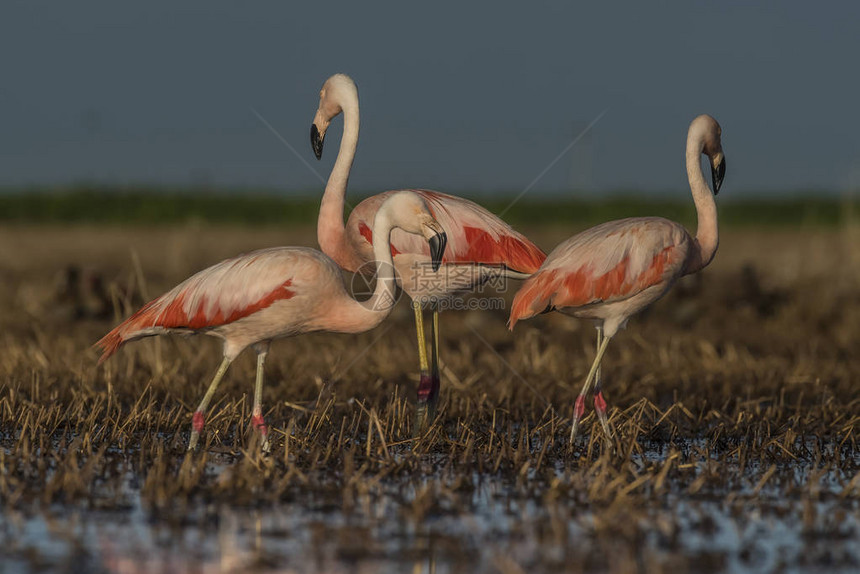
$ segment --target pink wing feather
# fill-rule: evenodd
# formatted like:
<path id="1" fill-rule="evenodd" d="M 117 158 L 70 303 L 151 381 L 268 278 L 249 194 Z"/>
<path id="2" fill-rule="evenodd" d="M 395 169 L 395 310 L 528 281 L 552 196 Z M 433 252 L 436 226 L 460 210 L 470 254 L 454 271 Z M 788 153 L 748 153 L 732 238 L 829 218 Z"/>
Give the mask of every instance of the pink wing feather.
<path id="1" fill-rule="evenodd" d="M 539 271 L 525 282 L 513 301 L 509 322 L 511 330 L 518 320 L 528 318 L 551 308 L 580 307 L 596 303 L 605 303 L 623 300 L 682 271 L 689 249 L 691 238 L 682 226 L 672 221 L 656 218 L 633 218 L 609 222 L 587 230 L 562 243 L 549 255 Z"/>
<path id="2" fill-rule="evenodd" d="M 446 231 L 448 242 L 442 263 L 480 263 L 488 265 L 500 265 L 522 273 L 533 273 L 539 268 L 546 256 L 538 247 L 499 218 L 475 203 L 461 198 L 433 191 L 423 190 L 410 190 L 419 195 L 425 200 L 434 217 Z M 348 224 L 355 240 L 355 231 L 371 246 L 373 241 L 372 229 L 373 219 L 378 208 L 388 195 L 396 192 L 390 191 L 376 195 L 361 202 L 350 217 Z M 417 236 L 395 229 L 391 235 L 392 256 L 403 253 L 418 254 L 429 256 L 429 248 L 426 241 Z"/>
<path id="3" fill-rule="evenodd" d="M 127 341 L 147 335 L 154 329 L 200 330 L 213 328 L 239 320 L 271 305 L 278 300 L 290 299 L 296 294 L 295 277 L 306 251 L 316 252 L 299 248 L 273 248 L 258 251 L 228 259 L 195 274 L 165 294 L 148 303 L 95 344 L 103 350 L 100 362 L 105 360 Z"/>

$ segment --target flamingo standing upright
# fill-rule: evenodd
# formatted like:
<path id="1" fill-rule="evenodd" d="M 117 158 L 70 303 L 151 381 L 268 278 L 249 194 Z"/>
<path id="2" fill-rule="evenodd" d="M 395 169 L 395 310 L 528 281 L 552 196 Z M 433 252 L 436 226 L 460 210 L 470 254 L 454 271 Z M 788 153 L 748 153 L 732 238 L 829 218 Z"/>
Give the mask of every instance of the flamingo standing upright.
<path id="1" fill-rule="evenodd" d="M 518 321 L 552 309 L 577 317 L 594 319 L 597 330 L 597 354 L 574 406 L 571 438 L 573 443 L 591 383 L 595 381 L 594 406 L 607 437 L 611 436 L 606 415 L 606 404 L 601 390 L 600 363 L 609 341 L 628 319 L 662 297 L 679 277 L 697 272 L 707 266 L 714 257 L 718 244 L 717 213 L 714 197 L 719 191 L 725 172 L 725 160 L 721 145 L 721 128 L 712 116 L 700 115 L 690 124 L 686 147 L 686 169 L 698 217 L 697 235 L 693 238 L 681 224 L 660 217 L 636 217 L 608 222 L 589 229 L 563 242 L 551 252 L 537 273 L 525 282 L 514 298 L 509 321 L 510 330 Z M 702 154 L 710 158 L 713 194 L 707 184 L 699 162 Z"/>
<path id="2" fill-rule="evenodd" d="M 253 426 L 262 434 L 264 450 L 268 450 L 267 430 L 262 414 L 262 388 L 264 364 L 272 340 L 317 331 L 357 333 L 374 328 L 388 315 L 395 301 L 396 288 L 389 239 L 395 230 L 421 236 L 428 241 L 432 268 L 438 268 L 442 260 L 445 243 L 444 231 L 420 196 L 409 191 L 390 195 L 375 214 L 373 230 L 379 240 L 373 249 L 379 271 L 373 295 L 365 302 L 356 301 L 346 291 L 340 269 L 330 258 L 316 250 L 302 247 L 279 247 L 260 250 L 223 261 L 194 275 L 167 293 L 149 303 L 102 338 L 97 344 L 104 351 L 99 362 L 103 362 L 127 342 L 144 337 L 169 333 L 199 333 L 220 337 L 224 342 L 222 362 L 193 416 L 188 450 L 194 449 L 204 425 L 205 412 L 215 391 L 231 362 L 249 345 L 257 352 L 257 367 L 252 419 Z"/>
<path id="3" fill-rule="evenodd" d="M 429 256 L 427 246 L 405 234 L 395 231 L 391 238 L 391 249 L 400 287 L 411 299 L 415 317 L 419 354 L 420 377 L 415 426 L 416 434 L 427 420 L 433 420 L 440 384 L 438 360 L 439 334 L 438 301 L 456 292 L 471 289 L 495 278 L 524 279 L 537 270 L 546 256 L 538 247 L 499 218 L 473 202 L 434 191 L 410 190 L 424 198 L 434 216 L 447 232 L 448 246 L 441 270 L 429 273 L 425 264 Z M 343 212 L 349 175 L 357 147 L 359 132 L 359 105 L 357 88 L 352 79 L 343 74 L 336 74 L 325 82 L 320 93 L 320 103 L 311 127 L 311 144 L 317 159 L 321 159 L 325 134 L 333 118 L 344 113 L 344 129 L 339 151 L 322 199 L 318 222 L 318 239 L 321 250 L 350 272 L 373 272 L 366 264 L 373 262 L 374 236 L 368 224 L 385 199 L 397 191 L 388 191 L 366 198 L 352 211 L 345 226 Z M 431 349 L 432 366 L 428 366 L 423 320 L 423 307 L 430 307 L 433 311 Z"/>

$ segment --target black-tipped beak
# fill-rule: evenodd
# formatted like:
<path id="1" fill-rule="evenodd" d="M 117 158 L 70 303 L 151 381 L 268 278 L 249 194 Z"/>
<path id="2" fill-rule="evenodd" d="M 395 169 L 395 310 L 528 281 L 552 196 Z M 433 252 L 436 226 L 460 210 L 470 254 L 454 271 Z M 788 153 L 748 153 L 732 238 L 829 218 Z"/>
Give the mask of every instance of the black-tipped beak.
<path id="1" fill-rule="evenodd" d="M 438 270 L 441 265 L 447 242 L 447 236 L 445 232 L 442 232 L 435 235 L 429 239 L 429 245 L 431 254 L 432 268 L 434 272 Z"/>
<path id="2" fill-rule="evenodd" d="M 313 151 L 317 159 L 320 160 L 322 155 L 323 148 L 324 136 L 320 137 L 320 132 L 315 124 L 312 124 L 310 132 L 310 138 Z"/>
<path id="3" fill-rule="evenodd" d="M 718 194 L 724 178 L 726 169 L 726 164 L 724 156 L 720 161 L 715 168 L 712 166 L 712 179 L 713 185 L 714 195 Z"/>

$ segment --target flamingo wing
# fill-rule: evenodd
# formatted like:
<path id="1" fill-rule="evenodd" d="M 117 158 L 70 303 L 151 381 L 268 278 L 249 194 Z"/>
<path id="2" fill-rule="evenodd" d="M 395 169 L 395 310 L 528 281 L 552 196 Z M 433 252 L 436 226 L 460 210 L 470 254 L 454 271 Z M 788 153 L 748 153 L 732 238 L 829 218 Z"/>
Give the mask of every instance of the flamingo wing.
<path id="1" fill-rule="evenodd" d="M 268 307 L 278 301 L 291 299 L 298 293 L 310 289 L 302 276 L 324 256 L 315 250 L 300 248 L 271 248 L 257 251 L 228 259 L 197 273 L 163 295 L 148 303 L 95 344 L 104 350 L 100 362 L 104 361 L 124 343 L 137 338 L 173 330 L 191 331 L 212 329 L 241 319 Z"/>
<path id="2" fill-rule="evenodd" d="M 609 303 L 626 299 L 650 287 L 661 283 L 682 272 L 692 239 L 682 225 L 662 218 L 631 218 L 602 224 L 577 235 L 559 245 L 548 257 L 540 270 L 527 280 L 514 298 L 509 321 L 511 330 L 517 321 L 551 309 L 584 306 L 597 303 Z"/>
<path id="3" fill-rule="evenodd" d="M 465 199 L 429 190 L 410 190 L 419 195 L 425 200 L 432 214 L 446 232 L 448 241 L 443 263 L 476 263 L 501 266 L 522 273 L 534 273 L 547 257 L 537 246 L 502 220 L 482 207 Z M 368 253 L 373 241 L 372 227 L 374 215 L 384 199 L 395 191 L 389 191 L 369 198 L 358 205 L 349 218 L 348 226 L 351 242 L 363 253 Z M 392 255 L 407 254 L 416 254 L 430 257 L 428 244 L 419 237 L 395 228 L 391 236 Z"/>

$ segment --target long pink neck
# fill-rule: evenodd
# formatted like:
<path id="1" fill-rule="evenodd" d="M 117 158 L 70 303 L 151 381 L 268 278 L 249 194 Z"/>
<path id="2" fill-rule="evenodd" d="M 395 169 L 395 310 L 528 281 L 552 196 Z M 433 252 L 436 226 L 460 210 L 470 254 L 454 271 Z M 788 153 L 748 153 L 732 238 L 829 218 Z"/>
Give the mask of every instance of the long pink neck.
<path id="1" fill-rule="evenodd" d="M 390 247 L 390 236 L 393 225 L 387 212 L 377 212 L 374 222 L 373 234 L 376 239 L 373 248 L 377 271 L 374 292 L 368 300 L 361 302 L 355 300 L 351 295 L 346 293 L 333 305 L 329 307 L 326 329 L 346 333 L 360 333 L 376 327 L 389 315 L 396 301 L 397 290 L 394 267 Z"/>
<path id="2" fill-rule="evenodd" d="M 717 251 L 719 241 L 716 204 L 712 193 L 706 181 L 701 168 L 701 159 L 703 146 L 701 137 L 696 137 L 691 133 L 688 137 L 686 152 L 686 167 L 690 186 L 697 212 L 698 220 L 696 239 L 697 252 L 693 254 L 686 268 L 686 274 L 695 273 L 709 264 Z"/>
<path id="3" fill-rule="evenodd" d="M 322 200 L 318 220 L 317 235 L 321 250 L 342 267 L 350 271 L 356 271 L 360 262 L 346 241 L 344 222 L 344 204 L 350 171 L 353 163 L 358 143 L 359 129 L 359 111 L 357 95 L 353 97 L 350 93 L 349 101 L 342 102 L 344 121 L 344 130 L 337 159 L 329 177 Z"/>

